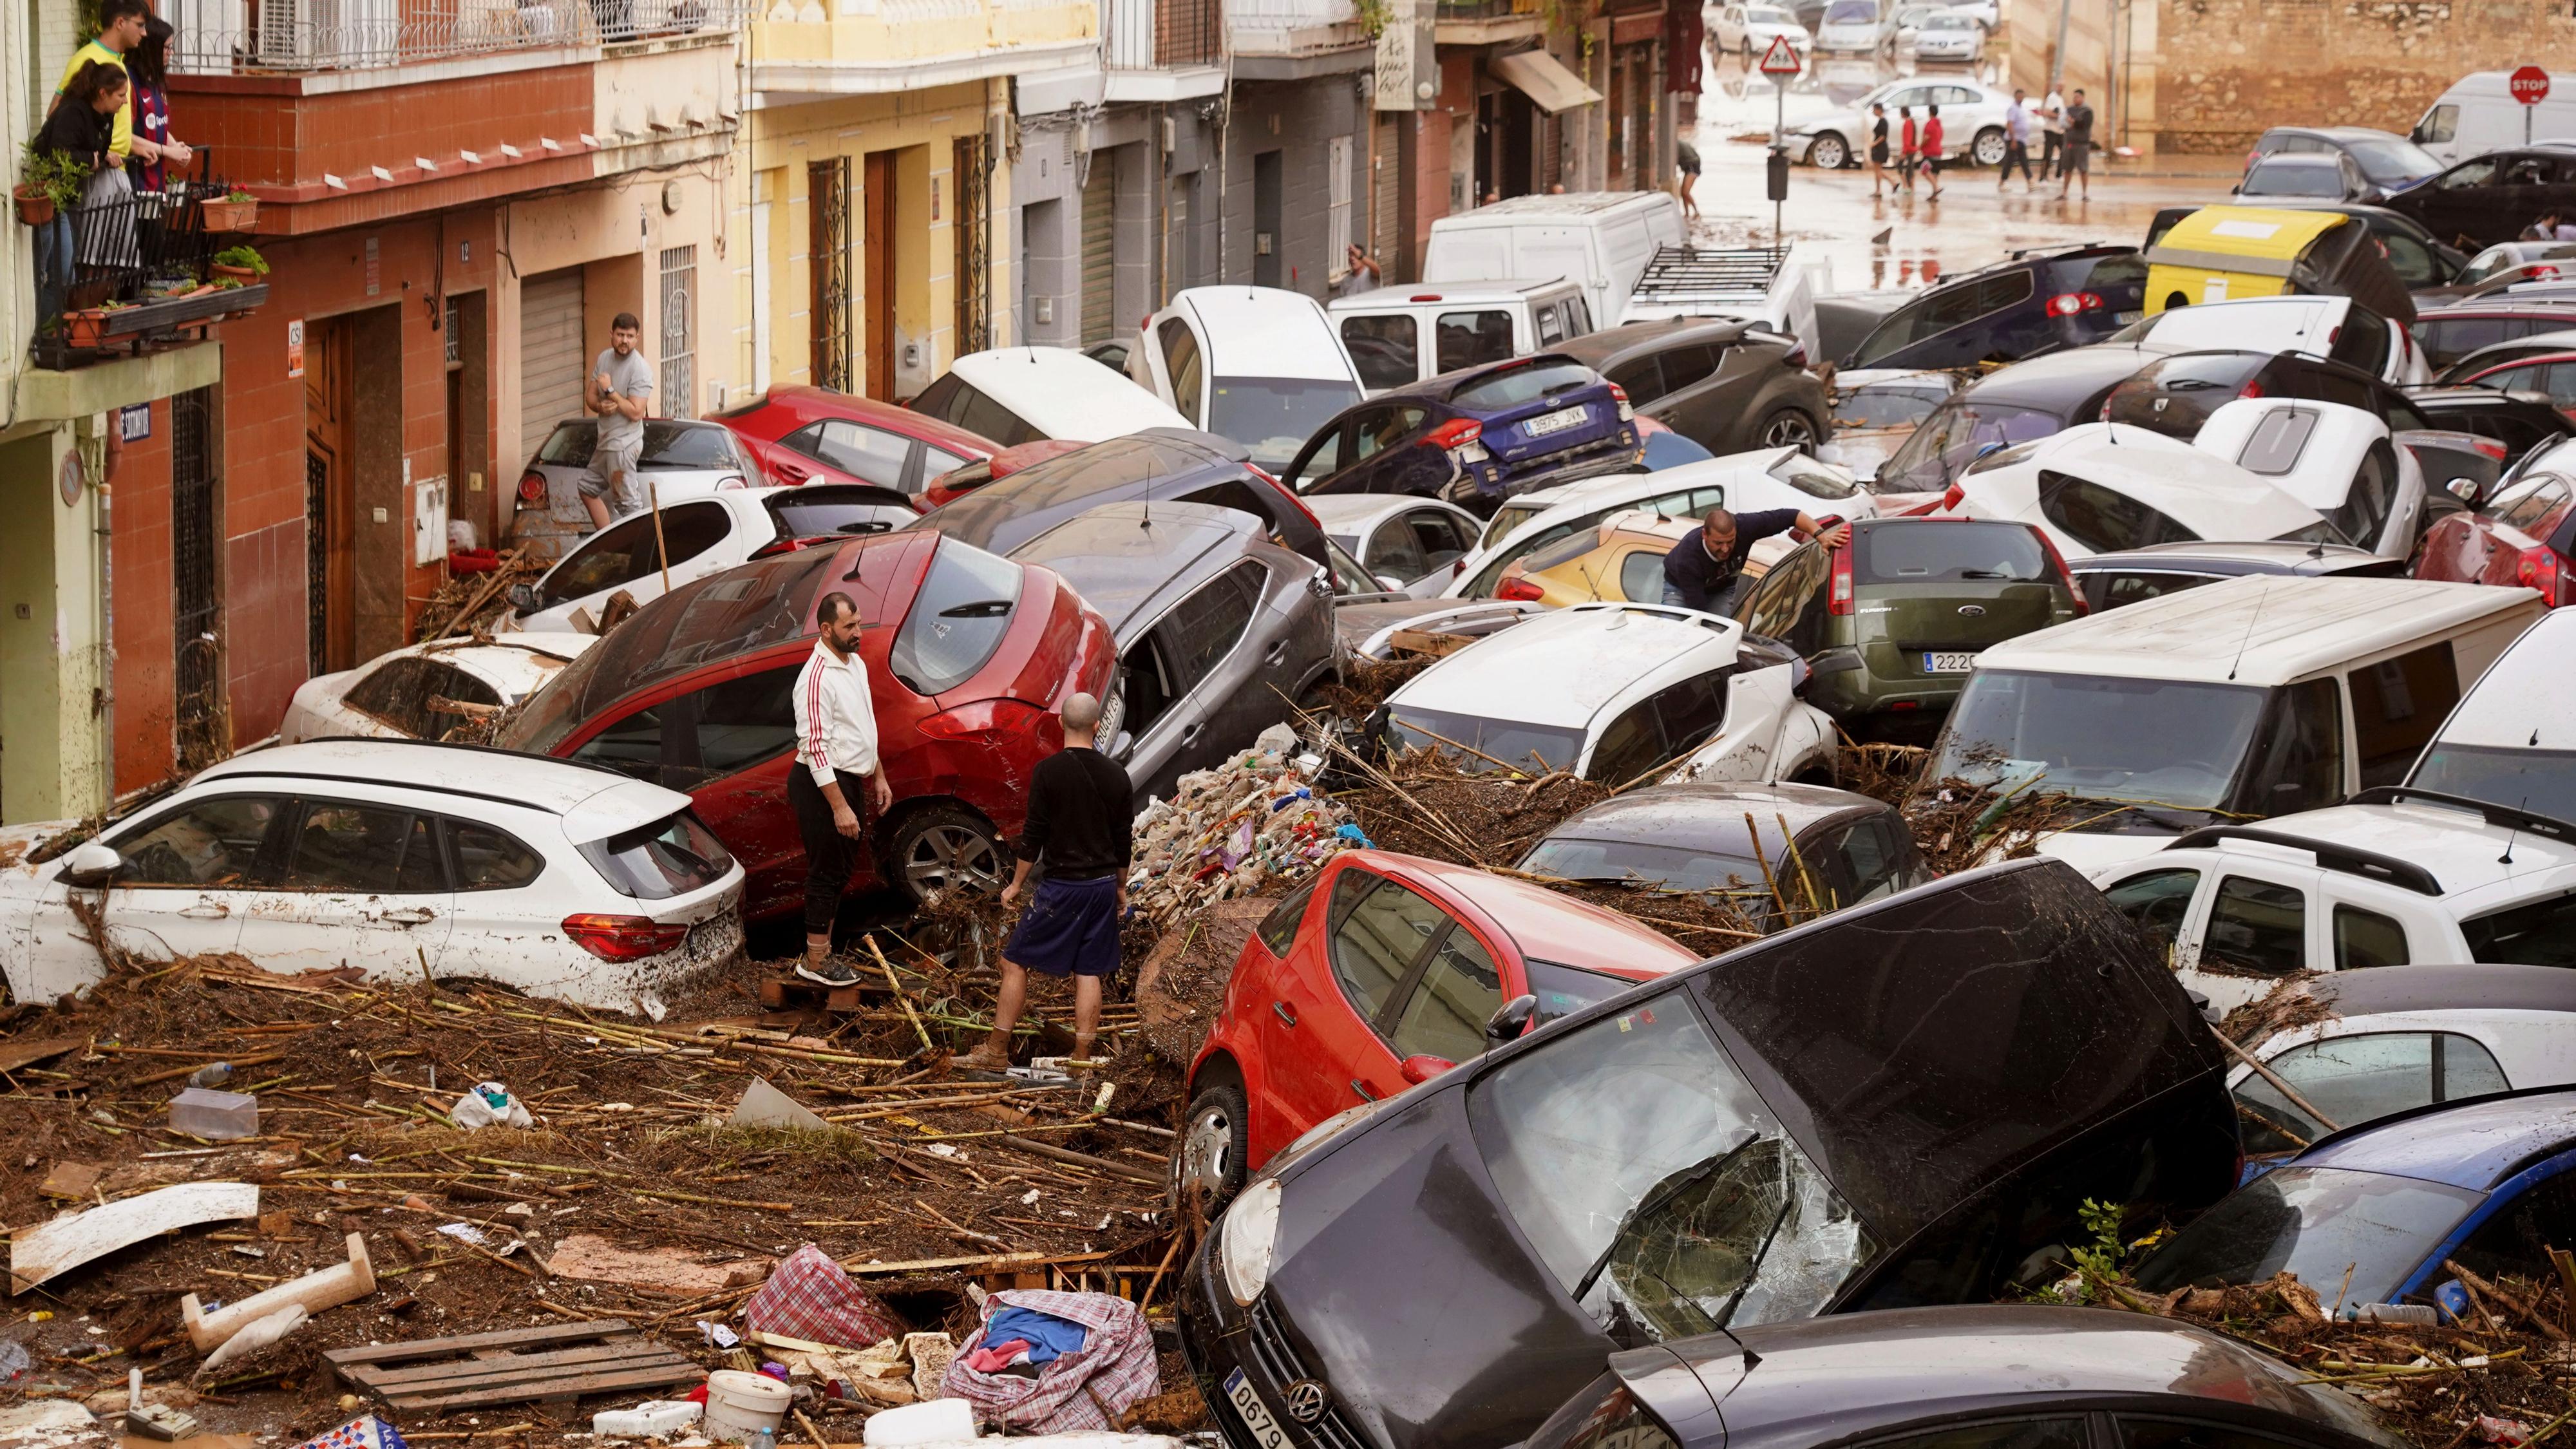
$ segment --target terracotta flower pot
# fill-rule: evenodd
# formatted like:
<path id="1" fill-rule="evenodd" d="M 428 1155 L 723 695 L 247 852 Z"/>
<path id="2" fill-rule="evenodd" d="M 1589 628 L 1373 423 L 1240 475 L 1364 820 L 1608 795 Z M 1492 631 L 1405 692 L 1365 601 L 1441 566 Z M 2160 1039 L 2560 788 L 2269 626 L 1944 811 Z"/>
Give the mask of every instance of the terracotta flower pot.
<path id="1" fill-rule="evenodd" d="M 96 309 L 65 314 L 67 340 L 70 346 L 78 348 L 95 348 L 103 344 L 105 315 Z"/>
<path id="2" fill-rule="evenodd" d="M 260 204 L 256 201 L 209 200 L 201 203 L 204 228 L 209 232 L 238 232 L 248 230 L 254 223 Z"/>
<path id="3" fill-rule="evenodd" d="M 256 284 L 259 279 L 259 273 L 253 268 L 220 264 L 215 264 L 210 268 L 216 276 L 231 278 L 240 282 L 246 286 Z"/>
<path id="4" fill-rule="evenodd" d="M 51 221 L 56 213 L 56 206 L 52 196 L 39 188 L 22 186 L 13 190 L 13 199 L 18 220 L 27 226 L 41 226 Z"/>

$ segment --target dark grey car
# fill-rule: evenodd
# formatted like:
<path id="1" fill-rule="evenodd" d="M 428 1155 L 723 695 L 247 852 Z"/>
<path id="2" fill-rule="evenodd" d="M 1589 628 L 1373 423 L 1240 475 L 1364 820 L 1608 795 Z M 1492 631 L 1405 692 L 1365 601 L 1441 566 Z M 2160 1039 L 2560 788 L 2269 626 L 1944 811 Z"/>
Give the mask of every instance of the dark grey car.
<path id="1" fill-rule="evenodd" d="M 1789 783 L 1766 787 L 1691 783 L 1635 790 L 1573 813 L 1527 851 L 1516 868 L 1539 876 L 1729 895 L 1749 918 L 1771 931 L 1795 922 L 1779 918 L 1769 883 L 1775 881 L 1793 909 L 1805 906 L 1809 892 L 1826 911 L 1922 884 L 1932 878 L 1895 808 L 1869 797 L 1830 787 Z"/>
<path id="2" fill-rule="evenodd" d="M 2219 1334 L 2137 1313 L 2033 1304 L 1902 1309 L 1748 1327 L 1612 1354 L 1605 1371 L 1528 1438 L 1527 1449 L 1792 1449 L 1858 1443 L 1881 1449 L 2384 1449 L 2400 1442 L 2377 1427 L 2366 1409 L 2305 1371 Z"/>
<path id="3" fill-rule="evenodd" d="M 1118 703 L 1102 728 L 1107 752 L 1127 768 L 1139 806 L 1150 796 L 1169 796 L 1178 777 L 1248 746 L 1265 726 L 1292 718 L 1292 705 L 1311 705 L 1311 693 L 1338 676 L 1342 655 L 1334 630 L 1332 586 L 1324 570 L 1295 552 L 1268 543 L 1260 518 L 1234 509 L 1205 504 L 1137 501 L 1097 506 L 1058 524 L 1011 552 L 1012 561 L 1051 568 L 1105 617 L 1120 654 Z"/>
<path id="4" fill-rule="evenodd" d="M 1829 431 L 1830 406 L 1822 383 L 1807 369 L 1803 345 L 1745 322 L 1677 319 L 1634 323 L 1597 331 L 1558 345 L 1554 350 L 1589 365 L 1627 393 L 1631 406 L 1721 456 L 1762 447 L 1794 446 L 1811 453 Z"/>

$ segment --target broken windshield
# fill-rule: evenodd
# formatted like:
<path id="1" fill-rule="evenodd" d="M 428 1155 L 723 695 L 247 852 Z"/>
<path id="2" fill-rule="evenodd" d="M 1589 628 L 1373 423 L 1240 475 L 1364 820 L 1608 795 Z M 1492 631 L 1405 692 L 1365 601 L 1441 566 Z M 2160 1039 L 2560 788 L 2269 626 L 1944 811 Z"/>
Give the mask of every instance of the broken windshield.
<path id="1" fill-rule="evenodd" d="M 1872 1252 L 1859 1221 L 1740 1075 L 1684 998 L 1668 992 L 1506 1064 L 1476 1088 L 1469 1107 L 1477 1142 L 1504 1202 L 1562 1288 L 1609 1333 L 1625 1342 L 1661 1341 L 1723 1326 L 1810 1317 Z"/>

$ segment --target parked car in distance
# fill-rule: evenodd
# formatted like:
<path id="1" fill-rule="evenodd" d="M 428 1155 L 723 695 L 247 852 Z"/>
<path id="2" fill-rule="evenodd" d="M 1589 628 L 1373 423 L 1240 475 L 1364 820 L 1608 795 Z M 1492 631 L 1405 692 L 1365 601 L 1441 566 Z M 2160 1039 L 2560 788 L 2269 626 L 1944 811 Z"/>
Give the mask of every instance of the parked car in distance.
<path id="1" fill-rule="evenodd" d="M 2124 1311 L 2016 1303 L 1886 1310 L 1707 1334 L 1609 1355 L 1609 1370 L 1577 1393 L 1526 1441 L 1529 1449 L 1583 1449 L 1627 1443 L 1682 1449 L 1809 1449 L 1823 1434 L 1904 1449 L 2008 1443 L 2053 1449 L 2084 1449 L 2088 1416 L 2103 1414 L 2103 1443 L 2151 1449 L 2221 1443 L 2295 1449 L 2394 1449 L 2398 1441 L 2378 1427 L 2367 1410 L 2279 1359 L 2219 1333 Z M 1726 1404 L 1722 1426 L 1706 1405 Z"/>
<path id="2" fill-rule="evenodd" d="M 2576 974 L 2555 966 L 2440 964 L 2384 966 L 2295 979 L 2276 987 L 2288 1024 L 2242 1044 L 2250 1055 L 2328 1119 L 2322 1122 L 2242 1061 L 2229 1074 L 2250 1158 L 2270 1159 L 2304 1149 L 2335 1131 L 2363 1125 L 2405 1111 L 2508 1091 L 2576 1085 Z M 2249 1176 L 2273 1163 L 2249 1161 Z"/>
<path id="3" fill-rule="evenodd" d="M 2097 344 L 1998 369 L 1972 381 L 1934 409 L 1880 467 L 1872 489 L 1882 496 L 1893 493 L 1940 495 L 1959 480 L 1963 472 L 1994 449 L 2045 438 L 2079 424 L 2095 422 L 2114 387 L 2164 354 L 2165 349 L 2121 344 Z"/>
<path id="4" fill-rule="evenodd" d="M 1722 896 L 1767 932 L 1786 929 L 1799 921 L 1934 880 L 1896 808 L 1870 797 L 1822 785 L 1784 783 L 1770 786 L 1664 785 L 1634 790 L 1572 813 L 1526 851 L 1514 868 L 1542 878 Z M 1732 943 L 1711 941 L 1712 954 Z"/>
<path id="5" fill-rule="evenodd" d="M 1144 321 L 1141 344 L 1131 352 L 1127 365 L 1130 378 L 1190 418 L 1190 425 L 1232 440 L 1247 450 L 1254 465 L 1274 470 L 1289 462 L 1321 423 L 1362 398 L 1361 378 L 1320 303 L 1302 293 L 1276 288 L 1234 286 L 1185 287 Z"/>
<path id="6" fill-rule="evenodd" d="M 741 951 L 743 871 L 695 815 L 686 796 L 598 769 L 472 746 L 399 739 L 336 740 L 251 751 L 201 770 L 184 785 L 63 849 L 76 821 L 0 828 L 0 900 L 0 966 L 14 1002 L 47 1004 L 102 980 L 109 951 L 148 961 L 237 954 L 282 975 L 347 966 L 393 981 L 479 980 L 582 1007 L 646 1013 L 691 976 L 729 961 Z M 108 951 L 89 939 L 94 928 L 106 931 Z"/>
<path id="7" fill-rule="evenodd" d="M 1263 471 L 1245 462 L 1241 446 L 1214 435 L 1187 429 L 1156 429 L 1119 437 L 1025 467 L 925 514 L 918 524 L 992 552 L 1010 553 L 1055 525 L 1102 504 L 1132 500 L 1170 500 L 1236 508 L 1262 519 L 1272 539 L 1320 564 L 1329 564 L 1324 535 L 1311 509 Z"/>
<path id="8" fill-rule="evenodd" d="M 552 564 L 593 535 L 594 524 L 578 489 L 597 445 L 597 420 L 585 418 L 559 422 L 531 459 L 518 482 L 507 530 L 508 545 L 534 561 Z M 654 419 L 646 420 L 634 487 L 648 506 L 657 501 L 664 508 L 686 499 L 755 486 L 764 476 L 746 443 L 718 422 Z"/>
<path id="9" fill-rule="evenodd" d="M 1511 497 L 1547 485 L 1634 468 L 1641 449 L 1630 403 L 1621 390 L 1578 361 L 1551 352 L 1468 369 L 1374 396 L 1326 422 L 1279 476 L 1286 487 L 1299 494 L 1392 493 L 1441 498 L 1482 515 Z"/>
<path id="10" fill-rule="evenodd" d="M 2576 644 L 2576 615 L 2551 612 L 2530 626 L 2469 688 L 2405 779 L 2409 787 L 2523 810 L 2561 820 L 2576 821 L 2576 686 L 2564 664 L 2570 644 Z"/>
<path id="11" fill-rule="evenodd" d="M 2350 159 L 2339 153 L 2322 154 L 2280 154 L 2251 162 L 2240 182 L 2232 190 L 2236 196 L 2261 202 L 2276 197 L 2357 201 L 2374 199 L 2378 192 Z"/>
<path id="12" fill-rule="evenodd" d="M 2141 254 L 2131 247 L 2072 246 L 2032 252 L 1988 267 L 1946 275 L 1934 287 L 1890 313 L 1857 347 L 1848 362 L 1854 368 L 1965 368 L 1996 361 L 2011 362 L 2066 348 L 2101 342 L 2140 318 L 2146 270 Z"/>
<path id="13" fill-rule="evenodd" d="M 2486 346 L 2525 338 L 2534 334 L 2576 328 L 2576 303 L 2545 299 L 2518 299 L 2494 295 L 2450 302 L 2423 310 L 2410 330 L 2424 352 L 2431 368 L 2447 369 L 2462 358 Z"/>
<path id="14" fill-rule="evenodd" d="M 1260 519 L 1235 509 L 1193 503 L 1133 501 L 1101 505 L 1056 525 L 1013 551 L 1010 560 L 1051 570 L 1106 619 L 1119 651 L 1118 683 L 1099 730 L 1102 750 L 1128 770 L 1138 807 L 1151 797 L 1169 795 L 1181 774 L 1214 764 L 1265 728 L 1315 704 L 1315 693 L 1339 674 L 1331 589 L 1322 569 L 1302 556 L 1267 542 Z"/>
<path id="15" fill-rule="evenodd" d="M 1946 133 L 1955 154 L 1980 166 L 1999 165 L 2003 157 L 2005 117 L 2011 102 L 2010 91 L 1958 76 L 1900 78 L 1877 85 L 1844 106 L 1790 125 L 1785 140 L 1791 159 L 1832 171 L 1856 164 L 1865 153 L 1871 126 L 1870 106 L 1881 105 L 1892 119 L 1905 107 L 1921 118 L 1927 106 L 1940 105 Z M 1849 29 L 1847 46 L 1865 54 L 1889 43 L 1886 36 L 1864 43 L 1864 35 L 1879 32 L 1882 22 L 1872 19 Z M 1817 46 L 1819 68 L 1836 47 L 1819 28 Z M 1872 17 L 1881 13 L 1876 0 L 1847 0 L 1852 4 L 1869 7 Z"/>
<path id="16" fill-rule="evenodd" d="M 2503 364 L 2546 355 L 2576 351 L 2576 316 L 2570 316 L 2568 326 L 2482 346 L 2436 371 L 2436 383 L 2453 386 Z"/>
<path id="17" fill-rule="evenodd" d="M 987 484 L 1008 477 L 1023 468 L 1089 446 L 1085 441 L 1065 439 L 1041 439 L 1001 449 L 986 458 L 971 462 L 934 479 L 918 499 L 926 512 Z"/>
<path id="18" fill-rule="evenodd" d="M 2576 73 L 2551 73 L 2552 93 L 2535 105 L 2527 105 L 2510 92 L 2508 70 L 2475 71 L 2452 84 L 2429 106 L 2409 136 L 2444 165 L 2497 148 L 2520 145 L 2531 135 L 2558 136 L 2576 135 L 2576 86 Z"/>
<path id="19" fill-rule="evenodd" d="M 2490 245 L 2471 258 L 2444 292 L 2455 298 L 2472 299 L 2522 282 L 2555 282 L 2576 276 L 2576 244 L 2562 242 L 2514 241 Z"/>
<path id="20" fill-rule="evenodd" d="M 1595 329 L 1583 286 L 1560 276 L 1544 281 L 1508 280 L 1383 287 L 1333 300 L 1326 310 L 1365 387 L 1373 392 L 1427 380 L 1448 372 L 1545 350 Z"/>
<path id="21" fill-rule="evenodd" d="M 2461 385 L 2542 395 L 2561 413 L 2576 420 L 2576 349 L 2525 356 L 2514 361 L 2495 365 L 2455 379 Z"/>
<path id="22" fill-rule="evenodd" d="M 438 739 L 450 729 L 515 705 L 596 640 L 581 633 L 511 632 L 483 644 L 466 637 L 432 641 L 391 651 L 353 669 L 315 676 L 296 688 L 274 737 L 282 745 L 338 736 Z"/>
<path id="23" fill-rule="evenodd" d="M 2202 825 L 2320 808 L 2402 778 L 2448 708 L 2543 610 L 2530 594 L 2410 580 L 2253 576 L 2228 579 L 2007 640 L 1983 652 L 1927 762 L 1925 778 L 2064 796 L 2084 812 L 2078 827 L 2042 836 L 2036 848 L 2092 871 L 2144 856 Z"/>
<path id="24" fill-rule="evenodd" d="M 859 536 L 903 527 L 916 517 L 905 495 L 871 485 L 816 484 L 799 487 L 727 490 L 664 505 L 657 513 L 633 514 L 586 538 L 533 583 L 513 586 L 510 607 L 495 632 L 597 633 L 610 598 L 623 591 L 640 605 L 664 594 L 666 580 L 672 588 L 812 538 Z"/>
<path id="25" fill-rule="evenodd" d="M 1554 350 L 1595 370 L 1623 392 L 1637 415 L 1652 417 L 1718 455 L 1758 448 L 1795 447 L 1811 453 L 1825 434 L 1829 409 L 1823 384 L 1806 369 L 1806 349 L 1798 341 L 1744 322 L 1680 319 L 1626 324 L 1573 339 Z"/>
<path id="26" fill-rule="evenodd" d="M 933 530 L 916 528 L 771 556 L 683 585 L 646 605 L 532 696 L 494 739 L 503 748 L 597 763 L 690 795 L 703 821 L 745 867 L 744 912 L 756 921 L 800 908 L 806 859 L 785 791 L 794 760 L 793 684 L 816 647 L 815 608 L 826 591 L 846 592 L 868 624 L 861 642 L 893 807 L 870 825 L 851 883 L 899 887 L 916 900 L 939 888 L 998 890 L 1010 873 L 1006 841 L 1022 829 L 1030 771 L 1061 743 L 1057 707 L 1076 689 L 1107 700 L 1114 682 L 1116 647 L 1104 619 L 1051 571 L 1010 562 Z"/>
<path id="27" fill-rule="evenodd" d="M 1932 412 L 1962 386 L 1962 377 L 1954 371 L 1919 369 L 1857 369 L 1836 372 L 1831 389 L 1830 435 L 1814 449 L 1818 459 L 1846 468 L 1862 485 L 1874 484 L 1879 468 Z"/>
<path id="28" fill-rule="evenodd" d="M 959 356 L 947 372 L 911 400 L 910 409 L 990 439 L 999 448 L 1042 439 L 1076 439 L 1095 442 L 1155 428 L 1194 428 L 1198 426 L 1164 401 L 1081 352 L 1062 347 L 1026 345 Z"/>
<path id="29" fill-rule="evenodd" d="M 1338 494 L 1312 497 L 1305 501 L 1330 539 L 1356 559 L 1374 582 L 1388 591 L 1420 598 L 1435 597 L 1452 581 L 1483 529 L 1483 520 L 1450 503 L 1401 495 Z"/>
<path id="30" fill-rule="evenodd" d="M 1278 904 L 1245 942 L 1226 988 L 1225 1006 L 1190 1067 L 1190 1121 L 1174 1164 L 1176 1188 L 1205 1190 L 1210 1206 L 1221 1205 L 1288 1143 L 1349 1107 L 1393 1097 L 1490 1049 L 1489 1024 L 1510 1000 L 1533 997 L 1536 1010 L 1511 1025 L 1513 1031 L 1550 1021 L 1696 962 L 1699 956 L 1629 918 L 1528 883 L 1444 862 L 1368 848 L 1336 854 Z"/>
<path id="31" fill-rule="evenodd" d="M 2397 192 L 2439 172 L 2444 163 L 2406 137 L 2368 127 L 2348 126 L 2274 126 L 2264 131 L 2247 154 L 2248 170 L 2267 158 L 2314 155 L 2338 157 L 2350 163 L 2371 189 L 2381 193 Z"/>
<path id="32" fill-rule="evenodd" d="M 2166 351 L 2231 350 L 2320 353 L 2401 388 L 2430 381 L 2428 366 L 2403 325 L 2346 296 L 2298 294 L 2235 299 L 2159 309 L 2116 333 L 2110 340 L 2145 343 Z"/>
<path id="33" fill-rule="evenodd" d="M 1390 747 L 1437 750 L 1471 773 L 1512 768 L 1534 776 L 1560 770 L 1616 786 L 1662 771 L 1667 780 L 1755 782 L 1832 779 L 1837 759 L 1831 720 L 1793 696 L 1798 661 L 1784 650 L 1744 640 L 1739 624 L 1694 611 L 1639 603 L 1587 603 L 1545 613 L 1434 662 L 1386 698 L 1381 728 Z"/>
<path id="34" fill-rule="evenodd" d="M 1877 0 L 1829 0 L 1814 39 L 1815 50 L 1824 53 L 1872 54 L 1892 46 L 1895 32 L 1893 6 Z"/>
<path id="35" fill-rule="evenodd" d="M 1246 1402 L 1275 1419 L 1295 1378 L 1330 1384 L 1318 1437 L 1364 1449 L 1520 1443 L 1591 1379 L 1615 1347 L 1898 1304 L 1994 1299 L 2032 1256 L 2089 1241 L 2076 1216 L 2083 1198 L 2120 1203 L 2138 1225 L 2190 1214 L 2233 1182 L 2237 1147 L 2221 1052 L 2175 983 L 2085 881 L 2057 863 L 2026 860 L 1948 878 L 1755 942 L 1571 1014 L 1400 1095 L 1364 1104 L 1274 1156 L 1193 1254 L 1176 1297 L 1188 1368 L 1239 1416 Z M 1442 1336 L 1458 1323 L 1512 1324 L 1509 1335 Z M 1994 1030 L 1996 1002 L 2013 1002 L 2012 1030 Z M 2114 1022 L 2127 1050 L 2100 1049 Z"/>
<path id="36" fill-rule="evenodd" d="M 2090 612 L 2101 612 L 2244 575 L 2400 578 L 2406 574 L 2406 561 L 2389 559 L 2346 544 L 2253 541 L 2220 543 L 2178 542 L 2089 556 L 2071 565 L 2072 576 Z"/>
<path id="37" fill-rule="evenodd" d="M 1803 57 L 1813 48 L 1813 38 L 1805 26 L 1799 23 L 1793 10 L 1785 6 L 1739 2 L 1711 8 L 1713 16 L 1708 29 L 1711 47 L 1719 53 L 1738 52 L 1757 59 L 1767 51 L 1775 38 L 1785 37 L 1793 53 Z"/>
<path id="38" fill-rule="evenodd" d="M 2446 288 L 2467 260 L 2467 255 L 2426 230 L 2414 217 L 2378 205 L 2344 200 L 2275 196 L 2256 199 L 2232 198 L 2233 203 L 2279 211 L 2329 211 L 2361 221 L 2382 252 L 2389 271 L 2409 291 L 2421 297 L 2430 289 Z M 2195 205 L 2161 209 L 2151 222 L 2147 245 L 2150 249 L 2175 224 L 2201 209 Z"/>
<path id="39" fill-rule="evenodd" d="M 2576 489 L 2569 470 L 2545 465 L 2522 474 L 2495 495 L 2484 512 L 2456 512 L 2437 521 L 2424 535 L 2414 572 L 2417 578 L 2478 583 L 2534 590 L 2550 608 L 2576 601 L 2576 508 L 2571 508 L 2571 495 Z M 2566 448 L 2550 455 L 2553 464 Z"/>
<path id="40" fill-rule="evenodd" d="M 1856 520 L 1841 547 L 1807 542 L 1773 565 L 1741 598 L 1735 615 L 1751 635 L 1779 640 L 1805 659 L 1812 676 L 1802 696 L 1857 733 L 1936 724 L 1974 667 L 1978 654 L 1997 642 L 2078 618 L 2088 608 L 2045 532 L 2029 524 L 1941 518 L 1883 518 Z"/>
<path id="41" fill-rule="evenodd" d="M 2267 479 L 2192 445 L 2120 424 L 2090 423 L 1988 454 L 1969 465 L 1944 497 L 1940 512 L 1960 517 L 2031 523 L 2041 527 L 2067 559 L 2170 542 L 2278 539 L 2315 543 L 2343 541 L 2323 514 Z"/>
<path id="42" fill-rule="evenodd" d="M 2516 239 L 2535 219 L 2546 214 L 2576 214 L 2576 151 L 2544 145 L 2525 147 L 2518 142 L 2452 163 L 2438 174 L 2384 200 L 2381 204 L 2416 217 L 2433 234 L 2468 250 Z"/>
<path id="43" fill-rule="evenodd" d="M 1921 19 L 1910 35 L 1899 34 L 1898 47 L 1910 50 L 1918 62 L 1974 62 L 1984 58 L 1986 31 L 1973 16 L 1946 10 L 1937 10 Z"/>
<path id="44" fill-rule="evenodd" d="M 2380 1303 L 2433 1302 L 2444 1287 L 2466 1302 L 2449 1265 L 2456 1264 L 2491 1284 L 2543 1285 L 2557 1280 L 2545 1246 L 2567 1240 L 2576 1223 L 2570 1219 L 2568 1170 L 2576 1160 L 2576 1092 L 2546 1089 L 2430 1106 L 2331 1135 L 2252 1181 L 2169 1237 L 2136 1267 L 2135 1281 L 2146 1293 L 2264 1281 L 2285 1270 L 2312 1284 L 2335 1283 L 2342 1302 L 2355 1314 Z"/>
<path id="45" fill-rule="evenodd" d="M 823 387 L 780 385 L 741 406 L 711 415 L 742 439 L 771 482 L 791 486 L 812 482 L 872 484 L 918 500 L 936 479 L 999 451 L 996 442 L 908 408 Z"/>

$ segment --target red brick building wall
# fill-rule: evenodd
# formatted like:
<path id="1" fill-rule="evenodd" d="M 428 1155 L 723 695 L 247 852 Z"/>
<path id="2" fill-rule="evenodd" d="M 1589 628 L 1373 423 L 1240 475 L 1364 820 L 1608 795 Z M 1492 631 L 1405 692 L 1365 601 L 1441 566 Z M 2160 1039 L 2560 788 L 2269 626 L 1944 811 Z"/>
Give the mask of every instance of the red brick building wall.
<path id="1" fill-rule="evenodd" d="M 172 630 L 171 406 L 165 398 L 149 403 L 150 436 L 120 448 L 109 487 L 113 613 L 111 631 L 114 716 L 110 789 L 118 794 L 155 783 L 170 775 L 176 751 L 175 646 Z"/>

